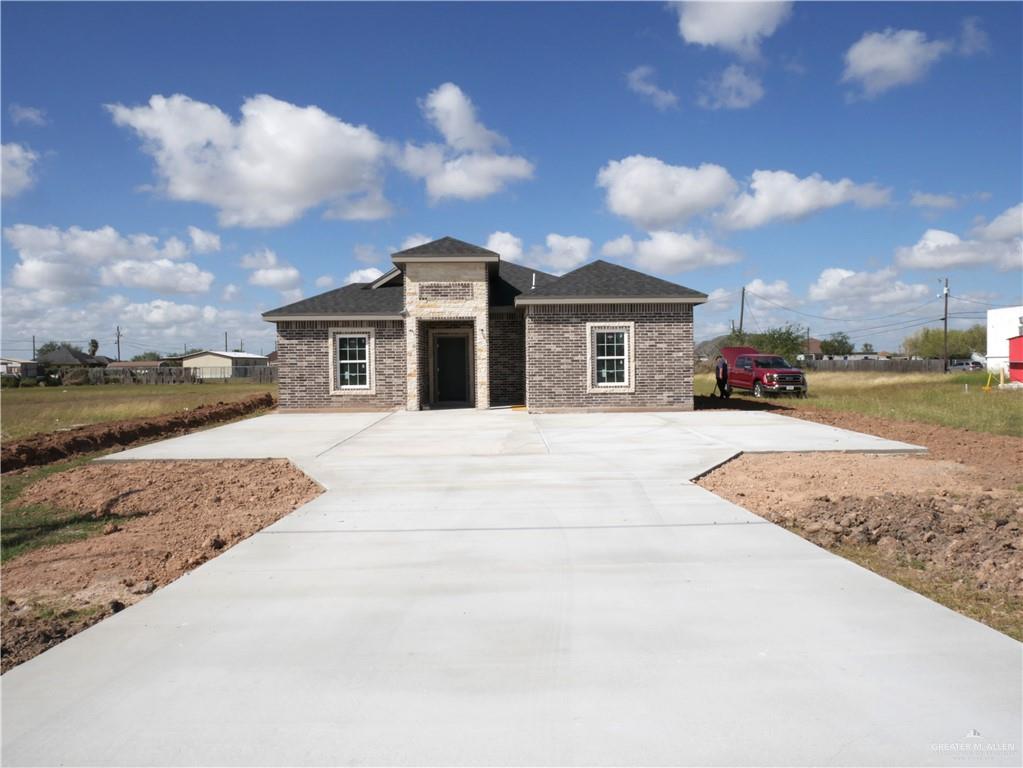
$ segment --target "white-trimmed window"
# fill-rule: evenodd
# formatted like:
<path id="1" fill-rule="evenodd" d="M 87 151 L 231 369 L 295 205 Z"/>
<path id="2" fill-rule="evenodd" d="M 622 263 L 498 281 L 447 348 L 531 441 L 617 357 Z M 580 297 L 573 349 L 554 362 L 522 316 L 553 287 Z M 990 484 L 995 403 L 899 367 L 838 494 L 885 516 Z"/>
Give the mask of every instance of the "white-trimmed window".
<path id="1" fill-rule="evenodd" d="M 372 330 L 361 330 L 355 331 L 338 331 L 332 334 L 331 341 L 332 371 L 332 391 L 353 391 L 372 392 L 374 383 L 373 376 L 374 340 Z"/>
<path id="2" fill-rule="evenodd" d="M 612 330 L 596 330 L 594 339 L 595 345 L 595 353 L 594 358 L 596 362 L 595 377 L 595 383 L 599 386 L 628 386 L 628 378 L 627 331 L 622 328 Z"/>
<path id="3" fill-rule="evenodd" d="M 588 392 L 634 392 L 634 378 L 635 358 L 633 346 L 635 326 L 633 322 L 614 322 L 610 323 L 588 323 Z"/>

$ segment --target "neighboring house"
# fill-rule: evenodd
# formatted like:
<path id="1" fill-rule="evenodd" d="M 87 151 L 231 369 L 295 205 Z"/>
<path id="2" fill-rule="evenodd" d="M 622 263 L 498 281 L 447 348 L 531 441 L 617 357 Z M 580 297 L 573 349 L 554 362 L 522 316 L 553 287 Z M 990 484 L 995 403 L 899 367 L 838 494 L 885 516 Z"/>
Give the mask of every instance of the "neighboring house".
<path id="1" fill-rule="evenodd" d="M 264 319 L 276 323 L 281 408 L 417 409 L 441 406 L 485 407 L 524 403 L 532 410 L 693 409 L 693 306 L 707 300 L 703 293 L 604 261 L 593 262 L 559 277 L 506 261 L 493 251 L 447 237 L 392 254 L 393 268 L 373 282 L 346 286 L 264 313 Z"/>
<path id="2" fill-rule="evenodd" d="M 67 347 L 60 347 L 49 352 L 38 355 L 37 362 L 42 365 L 53 366 L 63 368 L 88 367 L 104 367 L 112 361 L 104 356 L 91 356 L 83 352 Z"/>
<path id="3" fill-rule="evenodd" d="M 37 371 L 37 363 L 33 361 L 27 361 L 11 358 L 0 358 L 0 374 L 16 375 L 21 376 L 35 376 Z"/>
<path id="4" fill-rule="evenodd" d="M 987 339 L 986 360 L 988 370 L 995 373 L 1008 369 L 1009 361 L 1009 339 L 1023 334 L 1023 305 L 987 310 Z"/>
<path id="5" fill-rule="evenodd" d="M 247 376 L 251 367 L 268 366 L 268 359 L 264 356 L 241 352 L 216 351 L 208 350 L 187 355 L 182 358 L 182 368 L 191 369 L 195 379 L 217 379 L 230 378 L 236 376 Z"/>

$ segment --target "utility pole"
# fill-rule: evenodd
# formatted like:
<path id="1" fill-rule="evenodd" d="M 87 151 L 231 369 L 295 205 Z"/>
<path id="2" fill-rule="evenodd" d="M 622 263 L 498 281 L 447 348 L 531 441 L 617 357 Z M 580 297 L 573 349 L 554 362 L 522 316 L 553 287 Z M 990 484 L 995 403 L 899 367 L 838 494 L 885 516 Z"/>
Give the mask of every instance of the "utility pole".
<path id="1" fill-rule="evenodd" d="M 120 361 L 121 359 L 121 351 L 120 342 L 122 334 L 118 325 L 116 328 L 116 338 L 117 356 L 117 360 Z"/>
<path id="2" fill-rule="evenodd" d="M 32 337 L 32 361 L 36 360 L 36 338 L 34 334 Z"/>
<path id="3" fill-rule="evenodd" d="M 229 351 L 228 346 L 228 335 L 227 331 L 225 331 L 224 336 L 224 352 Z"/>
<path id="4" fill-rule="evenodd" d="M 944 280 L 944 288 L 943 292 L 944 298 L 944 349 L 943 353 L 944 361 L 944 370 L 947 374 L 949 370 L 948 345 L 948 312 L 949 290 L 949 281 L 947 277 Z"/>
<path id="5" fill-rule="evenodd" d="M 240 338 L 239 341 L 239 350 L 240 352 L 244 352 L 244 340 Z"/>
<path id="6" fill-rule="evenodd" d="M 743 332 L 744 322 L 744 308 L 745 302 L 746 288 L 747 287 L 743 286 L 741 294 L 740 314 L 739 325 L 739 332 L 740 336 Z"/>
<path id="7" fill-rule="evenodd" d="M 810 329 L 807 325 L 806 332 L 806 359 L 810 359 Z"/>

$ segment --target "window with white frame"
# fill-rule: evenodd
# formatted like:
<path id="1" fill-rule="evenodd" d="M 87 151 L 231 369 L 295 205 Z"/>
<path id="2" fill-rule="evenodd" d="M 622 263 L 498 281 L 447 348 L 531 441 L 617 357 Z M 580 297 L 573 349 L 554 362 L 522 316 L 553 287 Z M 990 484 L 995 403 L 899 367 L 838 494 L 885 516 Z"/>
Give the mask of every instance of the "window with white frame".
<path id="1" fill-rule="evenodd" d="M 370 368 L 370 339 L 368 333 L 336 334 L 335 339 L 336 376 L 335 383 L 336 389 L 369 389 L 371 373 Z"/>
<path id="2" fill-rule="evenodd" d="M 629 385 L 629 335 L 627 327 L 596 329 L 593 336 L 594 352 L 593 358 L 595 365 L 595 382 L 598 387 L 622 387 Z"/>

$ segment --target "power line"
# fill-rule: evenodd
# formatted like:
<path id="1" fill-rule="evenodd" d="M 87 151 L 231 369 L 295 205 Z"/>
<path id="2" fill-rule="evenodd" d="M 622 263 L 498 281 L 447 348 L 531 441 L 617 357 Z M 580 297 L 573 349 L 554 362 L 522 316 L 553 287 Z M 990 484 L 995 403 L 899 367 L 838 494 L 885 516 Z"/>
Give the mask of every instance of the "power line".
<path id="1" fill-rule="evenodd" d="M 929 305 L 940 299 L 937 298 L 931 299 L 924 303 L 907 309 L 885 315 L 870 317 L 839 318 L 813 314 L 792 308 L 761 296 L 750 291 L 748 293 L 763 301 L 784 310 L 807 317 L 837 322 L 849 322 L 870 321 L 883 319 L 913 312 Z"/>

